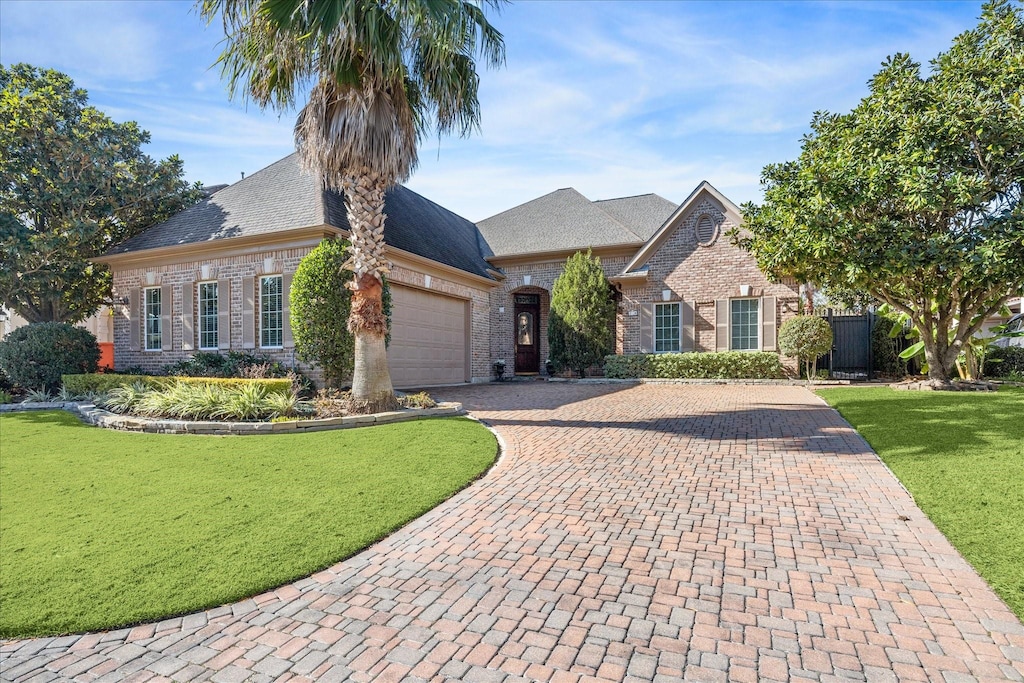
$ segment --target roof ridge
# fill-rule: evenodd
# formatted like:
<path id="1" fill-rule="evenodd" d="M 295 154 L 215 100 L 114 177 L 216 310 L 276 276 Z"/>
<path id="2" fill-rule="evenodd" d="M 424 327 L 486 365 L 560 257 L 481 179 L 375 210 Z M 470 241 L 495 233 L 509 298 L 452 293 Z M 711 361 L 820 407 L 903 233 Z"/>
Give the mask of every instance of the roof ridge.
<path id="1" fill-rule="evenodd" d="M 609 217 L 615 224 L 619 226 L 628 234 L 633 236 L 641 242 L 647 241 L 640 235 L 627 226 L 616 217 L 602 207 L 596 206 L 598 202 L 596 201 L 590 201 L 591 204 L 605 215 Z"/>
<path id="2" fill-rule="evenodd" d="M 628 195 L 626 196 L 609 198 L 605 199 L 593 200 L 595 204 L 596 203 L 600 202 L 619 201 L 625 199 L 629 199 L 641 197 L 652 196 L 659 196 L 655 193 L 651 192 L 652 193 L 644 193 L 633 195 Z"/>
<path id="3" fill-rule="evenodd" d="M 576 189 L 570 186 L 571 187 L 561 188 L 557 189 L 514 206 L 488 217 L 474 223 L 478 224 L 533 203 L 555 194 L 559 192 L 570 191 L 582 197 L 589 202 L 591 201 Z"/>

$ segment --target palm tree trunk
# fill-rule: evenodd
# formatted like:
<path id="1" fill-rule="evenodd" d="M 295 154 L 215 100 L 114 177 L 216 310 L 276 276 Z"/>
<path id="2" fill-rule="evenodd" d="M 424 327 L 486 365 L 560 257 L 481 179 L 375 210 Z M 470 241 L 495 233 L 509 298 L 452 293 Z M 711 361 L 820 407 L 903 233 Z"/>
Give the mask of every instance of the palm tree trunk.
<path id="1" fill-rule="evenodd" d="M 383 312 L 382 292 L 383 288 L 381 277 L 389 268 L 383 255 L 384 205 L 384 196 L 387 184 L 381 176 L 364 168 L 347 178 L 344 184 L 345 201 L 350 229 L 350 260 L 345 266 L 353 271 L 353 281 L 349 286 L 353 291 L 348 327 L 355 339 L 352 399 L 354 409 L 366 413 L 392 410 L 398 407 L 387 364 L 386 348 L 387 320 Z"/>

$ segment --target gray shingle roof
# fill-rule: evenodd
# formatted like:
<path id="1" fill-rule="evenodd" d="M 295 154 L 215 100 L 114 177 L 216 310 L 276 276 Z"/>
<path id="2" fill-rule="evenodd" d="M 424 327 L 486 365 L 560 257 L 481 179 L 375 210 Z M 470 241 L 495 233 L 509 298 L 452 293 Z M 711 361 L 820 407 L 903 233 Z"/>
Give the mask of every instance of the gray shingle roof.
<path id="1" fill-rule="evenodd" d="M 496 257 L 500 256 L 618 244 L 640 244 L 645 239 L 615 218 L 612 213 L 603 210 L 573 188 L 564 188 L 481 221 L 477 226 Z"/>
<path id="2" fill-rule="evenodd" d="M 592 203 L 611 215 L 617 220 L 645 240 L 650 239 L 678 207 L 678 205 L 654 193 L 635 196 L 604 200 L 597 200 Z"/>
<path id="3" fill-rule="evenodd" d="M 227 238 L 250 236 L 326 224 L 345 230 L 349 229 L 343 199 L 340 194 L 323 190 L 319 180 L 300 171 L 297 155 L 293 154 L 211 195 L 199 203 L 111 249 L 108 254 L 118 254 L 156 248 L 198 243 Z M 402 186 L 395 186 L 385 195 L 385 242 L 392 246 L 474 274 L 489 277 L 476 226 L 471 222 Z"/>

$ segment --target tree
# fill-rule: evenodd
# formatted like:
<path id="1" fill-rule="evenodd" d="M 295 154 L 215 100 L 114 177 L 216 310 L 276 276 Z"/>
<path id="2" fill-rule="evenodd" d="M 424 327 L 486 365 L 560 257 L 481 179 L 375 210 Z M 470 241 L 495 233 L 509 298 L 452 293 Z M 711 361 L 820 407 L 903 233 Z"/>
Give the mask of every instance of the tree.
<path id="1" fill-rule="evenodd" d="M 327 387 L 339 388 L 352 377 L 354 363 L 354 338 L 347 328 L 339 323 L 349 318 L 352 293 L 345 285 L 351 278 L 351 272 L 346 269 L 348 243 L 340 240 L 325 240 L 302 259 L 293 277 L 290 292 L 290 317 L 296 351 L 302 361 L 315 363 L 321 367 Z M 383 310 L 390 325 L 390 293 L 385 279 L 383 291 Z"/>
<path id="2" fill-rule="evenodd" d="M 1 301 L 30 322 L 58 321 L 76 323 L 93 314 L 111 295 L 109 270 L 88 260 L 199 200 L 200 188 L 182 181 L 183 165 L 177 155 L 158 162 L 142 153 L 141 147 L 150 137 L 133 122 L 117 123 L 87 103 L 88 94 L 63 73 L 17 64 L 8 69 L 0 65 L 0 280 Z"/>
<path id="3" fill-rule="evenodd" d="M 557 368 L 567 367 L 576 371 L 580 378 L 584 377 L 587 369 L 597 363 L 614 349 L 613 327 L 616 309 L 611 287 L 602 270 L 600 260 L 589 251 L 585 254 L 579 251 L 568 259 L 562 272 L 553 284 L 549 316 L 548 337 L 551 359 Z"/>
<path id="4" fill-rule="evenodd" d="M 1020 8 L 1004 0 L 985 4 L 979 26 L 956 37 L 950 50 L 935 58 L 927 75 L 906 55 L 891 56 L 870 82 L 870 93 L 849 114 L 816 113 L 798 160 L 764 167 L 765 203 L 744 206 L 745 232 L 733 231 L 734 239 L 753 253 L 762 269 L 774 278 L 788 276 L 822 285 L 826 290 L 863 292 L 908 316 L 920 334 L 933 384 L 947 383 L 959 352 L 988 316 L 997 311 L 1024 271 L 1024 206 L 1020 203 L 1024 184 L 1024 17 Z"/>
<path id="5" fill-rule="evenodd" d="M 831 350 L 833 342 L 833 333 L 830 325 L 825 319 L 812 315 L 799 315 L 788 320 L 782 325 L 779 331 L 779 348 L 786 355 L 803 361 L 805 365 L 805 373 L 808 380 L 814 379 L 817 371 L 816 364 L 818 358 Z"/>
<path id="6" fill-rule="evenodd" d="M 497 8 L 501 0 L 396 0 L 388 2 L 360 0 L 203 0 L 200 11 L 209 20 L 222 16 L 228 44 L 220 59 L 232 94 L 241 87 L 259 106 L 288 111 L 304 87 L 312 84 L 309 100 L 299 113 L 295 128 L 296 147 L 306 169 L 322 177 L 327 188 L 344 192 L 349 225 L 353 299 L 348 325 L 356 339 L 352 397 L 366 412 L 387 409 L 397 405 L 386 363 L 386 318 L 382 311 L 382 279 L 389 269 L 384 254 L 384 193 L 391 185 L 406 180 L 417 163 L 417 141 L 430 131 L 467 135 L 479 126 L 478 77 L 475 58 L 479 53 L 494 67 L 504 61 L 503 36 L 486 20 L 484 8 Z"/>

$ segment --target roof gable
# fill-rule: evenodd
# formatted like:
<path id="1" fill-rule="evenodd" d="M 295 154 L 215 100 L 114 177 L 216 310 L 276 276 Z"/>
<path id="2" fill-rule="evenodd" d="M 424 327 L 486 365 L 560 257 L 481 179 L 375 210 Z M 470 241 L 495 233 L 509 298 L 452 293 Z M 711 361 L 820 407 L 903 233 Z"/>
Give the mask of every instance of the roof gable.
<path id="1" fill-rule="evenodd" d="M 700 183 L 687 198 L 664 222 L 662 226 L 653 234 L 630 261 L 623 270 L 623 274 L 638 272 L 644 268 L 649 260 L 676 229 L 695 208 L 703 198 L 707 198 L 720 209 L 723 214 L 735 225 L 742 225 L 741 210 L 706 180 Z"/>
<path id="2" fill-rule="evenodd" d="M 573 188 L 563 188 L 478 222 L 477 226 L 495 256 L 508 256 L 528 253 L 567 250 L 610 245 L 640 243 L 644 238 L 619 221 L 610 211 L 603 210 Z"/>
<path id="3" fill-rule="evenodd" d="M 295 153 L 233 184 L 218 190 L 199 203 L 109 250 L 107 254 L 112 255 L 240 237 L 246 237 L 318 226 L 330 226 L 349 231 L 343 197 L 338 193 L 324 189 L 319 179 L 302 171 Z M 477 228 L 473 223 L 398 184 L 385 194 L 385 244 L 476 275 L 492 279 L 482 252 Z"/>
<path id="4" fill-rule="evenodd" d="M 644 240 L 649 239 L 664 223 L 677 207 L 677 204 L 653 193 L 628 197 L 594 201 L 593 204 L 610 215 Z"/>

